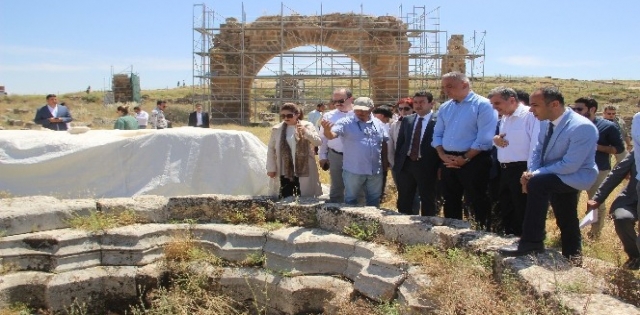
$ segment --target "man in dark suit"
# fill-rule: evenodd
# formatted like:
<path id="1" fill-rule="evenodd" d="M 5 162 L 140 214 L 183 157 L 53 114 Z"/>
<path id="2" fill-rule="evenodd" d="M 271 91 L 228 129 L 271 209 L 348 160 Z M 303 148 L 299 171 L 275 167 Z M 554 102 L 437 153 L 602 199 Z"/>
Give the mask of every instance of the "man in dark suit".
<path id="1" fill-rule="evenodd" d="M 54 94 L 50 94 L 46 96 L 47 104 L 37 110 L 34 120 L 35 123 L 41 125 L 46 128 L 53 130 L 60 131 L 64 131 L 68 129 L 67 124 L 73 120 L 69 111 L 66 106 L 60 105 L 57 104 L 57 96 Z"/>
<path id="2" fill-rule="evenodd" d="M 202 105 L 200 104 L 196 104 L 196 111 L 195 111 L 191 113 L 190 112 L 188 125 L 194 127 L 210 128 L 209 127 L 209 114 L 205 112 L 202 111 Z"/>
<path id="3" fill-rule="evenodd" d="M 414 198 L 417 189 L 421 202 L 421 216 L 437 216 L 436 205 L 437 170 L 440 163 L 436 149 L 431 146 L 433 132 L 436 122 L 436 115 L 432 112 L 433 104 L 433 95 L 428 92 L 420 91 L 413 96 L 413 107 L 415 114 L 405 117 L 402 121 L 397 140 L 393 169 L 397 176 L 397 187 L 398 191 L 397 206 L 400 213 L 412 214 Z"/>

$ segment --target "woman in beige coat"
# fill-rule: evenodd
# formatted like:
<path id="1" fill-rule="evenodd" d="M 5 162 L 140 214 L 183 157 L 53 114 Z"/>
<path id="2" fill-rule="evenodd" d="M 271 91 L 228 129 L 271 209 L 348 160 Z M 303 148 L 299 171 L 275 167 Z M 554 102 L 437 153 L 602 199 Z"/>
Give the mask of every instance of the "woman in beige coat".
<path id="1" fill-rule="evenodd" d="M 314 125 L 310 122 L 301 120 L 303 116 L 301 111 L 294 103 L 286 103 L 281 107 L 280 115 L 283 122 L 273 126 L 268 146 L 267 165 L 267 175 L 272 178 L 279 177 L 280 187 L 279 194 L 281 198 L 292 196 L 316 197 L 322 194 L 313 146 L 321 145 L 321 139 Z"/>

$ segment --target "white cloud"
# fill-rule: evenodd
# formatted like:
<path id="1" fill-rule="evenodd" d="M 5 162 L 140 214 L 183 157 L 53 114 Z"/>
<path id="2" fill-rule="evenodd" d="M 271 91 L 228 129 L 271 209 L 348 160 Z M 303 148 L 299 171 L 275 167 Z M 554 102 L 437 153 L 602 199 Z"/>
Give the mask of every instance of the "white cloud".
<path id="1" fill-rule="evenodd" d="M 601 62 L 590 60 L 573 60 L 569 61 L 563 60 L 549 60 L 535 56 L 519 55 L 505 57 L 500 59 L 500 62 L 510 65 L 514 66 L 525 67 L 561 67 L 565 68 L 580 67 L 595 67 L 603 65 Z"/>

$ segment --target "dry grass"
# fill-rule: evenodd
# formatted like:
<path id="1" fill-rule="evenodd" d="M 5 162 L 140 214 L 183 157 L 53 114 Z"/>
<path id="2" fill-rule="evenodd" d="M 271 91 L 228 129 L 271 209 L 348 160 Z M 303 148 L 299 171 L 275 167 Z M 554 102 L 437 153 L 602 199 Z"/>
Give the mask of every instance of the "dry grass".
<path id="1" fill-rule="evenodd" d="M 474 255 L 459 249 L 449 249 L 445 251 L 429 246 L 419 245 L 407 247 L 403 256 L 408 260 L 421 266 L 423 271 L 433 280 L 432 285 L 419 294 L 437 305 L 438 314 L 447 315 L 456 315 L 460 314 L 471 315 L 535 314 L 540 315 L 570 314 L 564 310 L 552 305 L 545 299 L 537 298 L 527 291 L 513 275 L 504 275 L 501 284 L 495 281 L 492 272 L 492 258 L 488 256 L 482 256 Z M 455 270 L 455 272 L 442 272 L 446 270 Z"/>
<path id="2" fill-rule="evenodd" d="M 70 219 L 68 223 L 73 228 L 90 231 L 91 232 L 101 232 L 112 228 L 140 223 L 146 223 L 143 219 L 136 215 L 135 211 L 126 210 L 115 213 L 106 213 L 99 211 L 91 211 L 88 216 L 81 216 L 77 215 Z"/>

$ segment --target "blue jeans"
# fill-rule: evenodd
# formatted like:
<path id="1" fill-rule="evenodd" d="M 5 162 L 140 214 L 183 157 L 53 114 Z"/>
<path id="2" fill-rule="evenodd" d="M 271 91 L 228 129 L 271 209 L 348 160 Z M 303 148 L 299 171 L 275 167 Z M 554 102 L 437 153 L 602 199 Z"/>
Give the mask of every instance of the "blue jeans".
<path id="1" fill-rule="evenodd" d="M 343 178 L 345 189 L 345 203 L 351 205 L 358 205 L 358 195 L 361 190 L 364 190 L 366 201 L 366 205 L 369 206 L 379 207 L 383 181 L 383 174 L 369 175 L 359 175 L 343 170 L 342 176 Z"/>

